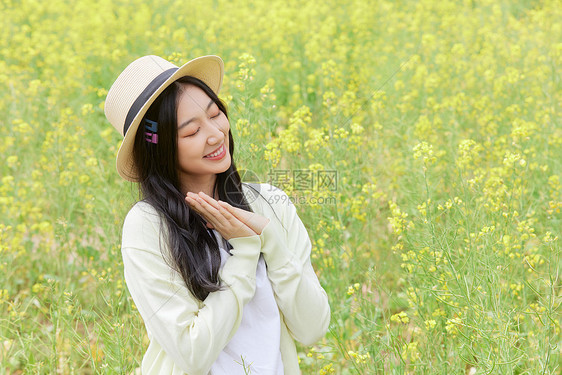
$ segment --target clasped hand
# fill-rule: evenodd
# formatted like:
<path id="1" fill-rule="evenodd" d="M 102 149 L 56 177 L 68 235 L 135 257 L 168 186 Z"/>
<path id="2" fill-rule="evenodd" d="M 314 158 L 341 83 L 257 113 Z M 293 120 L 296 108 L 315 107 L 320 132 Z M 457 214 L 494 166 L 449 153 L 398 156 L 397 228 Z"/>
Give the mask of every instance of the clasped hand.
<path id="1" fill-rule="evenodd" d="M 270 219 L 258 214 L 240 209 L 232 206 L 226 202 L 216 200 L 202 192 L 196 194 L 188 191 L 185 199 L 189 206 L 204 218 L 207 222 L 207 228 L 215 229 L 227 240 L 234 238 L 259 235 L 268 223 Z"/>

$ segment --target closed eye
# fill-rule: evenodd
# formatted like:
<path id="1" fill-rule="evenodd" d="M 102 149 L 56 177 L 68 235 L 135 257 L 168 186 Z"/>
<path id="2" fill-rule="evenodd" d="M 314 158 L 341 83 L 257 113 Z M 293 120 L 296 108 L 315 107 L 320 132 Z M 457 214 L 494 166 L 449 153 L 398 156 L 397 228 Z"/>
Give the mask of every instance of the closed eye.
<path id="1" fill-rule="evenodd" d="M 212 118 L 216 118 L 220 116 L 221 112 L 220 109 L 217 114 L 211 117 Z"/>
<path id="2" fill-rule="evenodd" d="M 219 110 L 216 115 L 211 116 L 210 118 L 213 119 L 219 117 L 221 115 L 221 111 Z M 200 128 L 198 128 L 197 131 L 189 135 L 188 135 L 184 137 L 189 137 L 193 136 L 199 132 Z"/>

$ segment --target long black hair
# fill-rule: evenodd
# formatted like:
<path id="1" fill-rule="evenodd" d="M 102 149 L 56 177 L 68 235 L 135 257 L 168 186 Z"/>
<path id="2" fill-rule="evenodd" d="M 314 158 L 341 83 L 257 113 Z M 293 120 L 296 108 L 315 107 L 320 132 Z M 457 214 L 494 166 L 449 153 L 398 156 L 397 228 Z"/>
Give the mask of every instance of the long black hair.
<path id="1" fill-rule="evenodd" d="M 216 238 L 209 232 L 202 217 L 188 206 L 181 190 L 179 175 L 179 165 L 177 153 L 177 109 L 182 85 L 191 84 L 202 89 L 228 118 L 226 106 L 205 83 L 195 77 L 187 76 L 177 80 L 163 91 L 150 107 L 143 119 L 135 138 L 133 149 L 133 157 L 136 170 L 139 177 L 139 192 L 142 199 L 153 206 L 162 216 L 167 230 L 162 234 L 169 247 L 169 253 L 163 254 L 173 269 L 179 272 L 191 293 L 202 302 L 210 292 L 221 290 L 221 284 L 218 276 L 221 262 L 220 251 Z M 219 199 L 239 208 L 253 212 L 242 191 L 242 183 L 233 159 L 234 149 L 234 142 L 229 129 L 229 151 L 232 163 L 227 170 L 217 175 L 212 193 L 213 198 L 218 191 Z M 146 142 L 143 123 L 145 119 L 158 122 L 158 144 Z"/>

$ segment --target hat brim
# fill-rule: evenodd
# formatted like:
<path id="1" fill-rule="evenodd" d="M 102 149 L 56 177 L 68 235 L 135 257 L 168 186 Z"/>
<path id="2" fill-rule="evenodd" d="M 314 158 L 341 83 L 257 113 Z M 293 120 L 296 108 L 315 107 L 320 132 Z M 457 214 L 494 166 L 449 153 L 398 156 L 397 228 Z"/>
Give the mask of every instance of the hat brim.
<path id="1" fill-rule="evenodd" d="M 145 103 L 132 121 L 125 135 L 117 154 L 116 165 L 119 175 L 126 180 L 133 182 L 138 182 L 139 178 L 134 163 L 132 155 L 134 141 L 140 122 L 152 104 L 161 93 L 170 85 L 178 79 L 187 76 L 192 76 L 201 80 L 206 84 L 218 95 L 221 87 L 224 73 L 224 64 L 222 60 L 219 56 L 211 55 L 196 58 L 183 65 L 164 82 Z"/>

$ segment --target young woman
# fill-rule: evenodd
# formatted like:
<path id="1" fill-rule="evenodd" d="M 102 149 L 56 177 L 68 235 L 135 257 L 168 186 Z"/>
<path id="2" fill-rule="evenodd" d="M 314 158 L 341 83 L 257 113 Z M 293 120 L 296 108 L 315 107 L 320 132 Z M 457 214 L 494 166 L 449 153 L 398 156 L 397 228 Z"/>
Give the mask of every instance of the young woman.
<path id="1" fill-rule="evenodd" d="M 145 323 L 150 342 L 142 362 L 142 374 L 253 374 L 300 374 L 294 339 L 305 345 L 313 344 L 326 333 L 330 318 L 330 310 L 326 294 L 319 282 L 310 263 L 311 242 L 305 228 L 288 196 L 280 189 L 268 184 L 242 184 L 233 159 L 234 144 L 225 106 L 217 96 L 222 83 L 224 62 L 217 56 L 203 56 L 178 67 L 157 56 L 145 56 L 134 61 L 120 74 L 109 91 L 105 103 L 105 114 L 109 121 L 124 137 L 117 156 L 117 171 L 126 180 L 138 182 L 142 199 L 132 207 L 125 219 L 122 236 L 122 251 L 125 279 L 132 298 Z"/>

